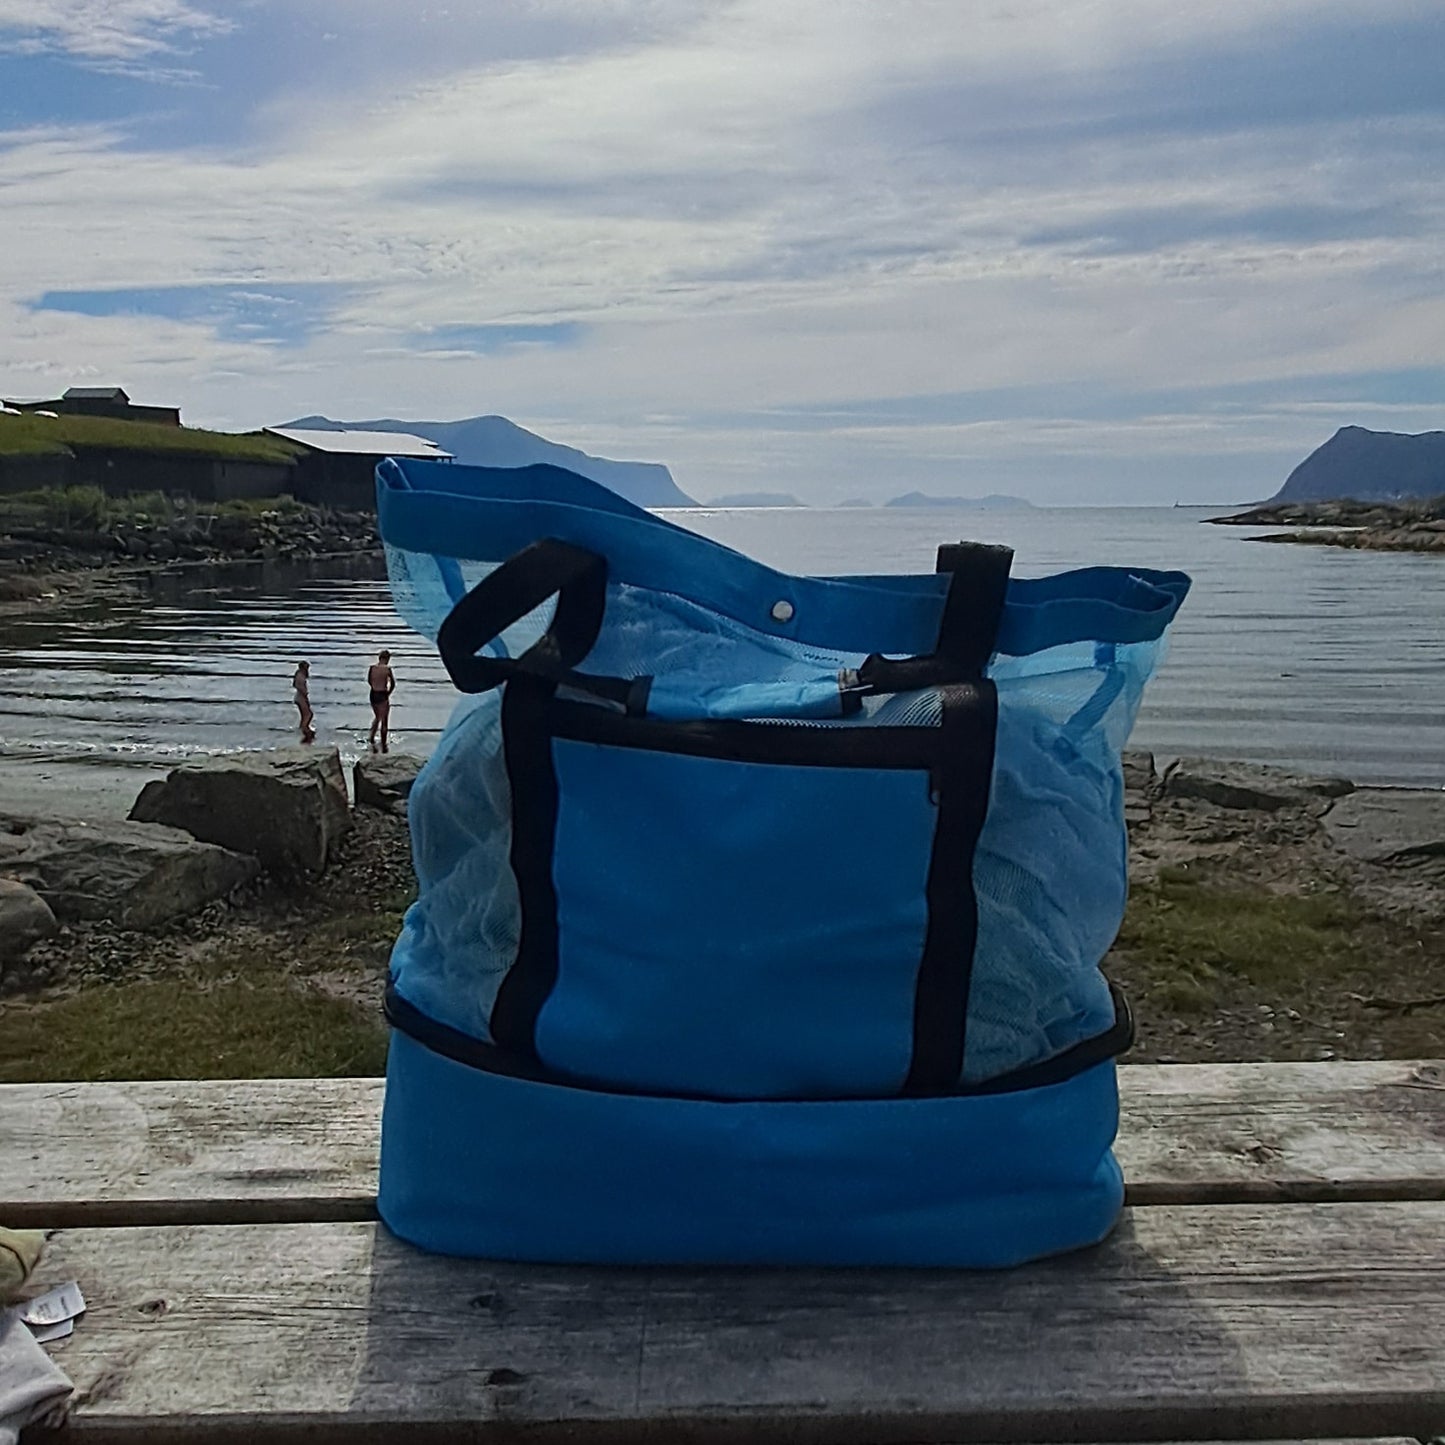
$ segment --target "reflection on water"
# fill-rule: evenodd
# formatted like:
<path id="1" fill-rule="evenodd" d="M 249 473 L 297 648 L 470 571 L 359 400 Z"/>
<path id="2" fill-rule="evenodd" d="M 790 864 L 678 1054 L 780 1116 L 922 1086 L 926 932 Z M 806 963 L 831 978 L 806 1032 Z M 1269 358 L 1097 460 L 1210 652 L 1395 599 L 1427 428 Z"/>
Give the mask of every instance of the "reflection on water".
<path id="1" fill-rule="evenodd" d="M 1339 771 L 1362 780 L 1445 785 L 1445 559 L 1249 544 L 1238 530 L 1201 526 L 1194 511 L 1074 509 L 1001 513 L 886 511 L 705 511 L 673 518 L 781 567 L 819 573 L 927 569 L 936 543 L 964 534 L 1014 545 L 1023 575 L 1100 562 L 1180 567 L 1194 575 L 1196 586 L 1177 623 L 1172 654 L 1149 695 L 1134 741 L 1167 755 L 1194 752 Z M 396 618 L 378 565 L 328 563 L 205 568 L 155 576 L 145 598 L 65 607 L 0 623 L 0 767 L 45 764 L 45 777 L 75 781 L 102 766 L 139 781 L 189 755 L 276 746 L 297 736 L 289 679 L 297 659 L 309 657 L 319 744 L 338 746 L 348 760 L 364 751 L 370 721 L 365 670 L 379 648 L 390 648 L 399 684 L 393 708 L 393 748 L 428 754 L 456 698 L 432 648 Z"/>
<path id="2" fill-rule="evenodd" d="M 297 659 L 309 658 L 318 744 L 338 746 L 348 761 L 364 752 L 371 718 L 365 672 L 379 649 L 389 648 L 398 682 L 392 713 L 392 746 L 397 751 L 429 752 L 456 696 L 430 645 L 403 625 L 392 610 L 383 570 L 377 562 L 332 563 L 197 568 L 152 577 L 144 598 L 77 605 L 0 623 L 0 664 L 5 682 L 0 697 L 0 758 L 156 770 L 189 756 L 270 747 L 298 739 L 290 681 Z"/>

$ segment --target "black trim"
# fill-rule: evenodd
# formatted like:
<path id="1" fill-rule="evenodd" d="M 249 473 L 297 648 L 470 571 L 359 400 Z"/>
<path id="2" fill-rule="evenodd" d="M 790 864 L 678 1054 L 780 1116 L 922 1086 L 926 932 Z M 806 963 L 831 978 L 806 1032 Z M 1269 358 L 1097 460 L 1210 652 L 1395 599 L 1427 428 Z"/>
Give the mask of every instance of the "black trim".
<path id="1" fill-rule="evenodd" d="M 926 886 L 928 922 L 915 990 L 912 1060 L 903 1092 L 914 1095 L 952 1092 L 962 1072 L 978 917 L 972 867 L 990 796 L 997 721 L 997 697 L 994 683 L 984 680 L 972 685 L 953 686 L 942 689 L 941 761 L 933 779 L 938 812 Z"/>
<path id="2" fill-rule="evenodd" d="M 1135 1038 L 1135 1020 L 1127 997 L 1119 987 L 1109 981 L 1110 994 L 1115 1008 L 1115 1021 L 1105 1032 L 1083 1041 L 1053 1058 L 972 1087 L 964 1092 L 979 1095 L 995 1094 L 1046 1086 L 1064 1081 L 1105 1060 L 1118 1057 L 1131 1047 Z"/>
<path id="3" fill-rule="evenodd" d="M 405 999 L 390 980 L 384 993 L 384 1013 L 391 1026 L 434 1053 L 477 1071 L 554 1086 L 622 1097 L 663 1098 L 712 1103 L 827 1103 L 881 1101 L 878 1096 L 838 1095 L 798 1099 L 721 1097 L 697 1093 L 628 1089 L 547 1068 L 533 1055 L 520 1055 L 474 1037 L 431 1018 Z M 1110 982 L 1116 1018 L 1108 1029 L 1050 1059 L 975 1085 L 954 1087 L 935 1096 L 963 1098 L 1008 1093 L 1059 1084 L 1128 1050 L 1134 1039 L 1134 1020 L 1125 994 Z M 897 1095 L 881 1097 L 896 1102 Z"/>
<path id="4" fill-rule="evenodd" d="M 552 702 L 546 719 L 554 737 L 567 740 L 748 763 L 847 768 L 935 770 L 942 762 L 946 745 L 945 730 L 937 726 L 900 727 L 842 726 L 724 719 L 673 721 L 630 716 L 596 704 L 559 699 Z"/>
<path id="5" fill-rule="evenodd" d="M 558 808 L 558 788 L 547 721 L 554 685 L 524 674 L 511 678 L 503 691 L 501 714 L 503 749 L 512 798 L 512 831 L 510 863 L 518 885 L 521 925 L 517 956 L 501 982 L 490 1017 L 491 1032 L 504 1049 L 534 1057 L 536 1021 L 556 982 L 559 967 L 558 908 L 552 869 Z"/>

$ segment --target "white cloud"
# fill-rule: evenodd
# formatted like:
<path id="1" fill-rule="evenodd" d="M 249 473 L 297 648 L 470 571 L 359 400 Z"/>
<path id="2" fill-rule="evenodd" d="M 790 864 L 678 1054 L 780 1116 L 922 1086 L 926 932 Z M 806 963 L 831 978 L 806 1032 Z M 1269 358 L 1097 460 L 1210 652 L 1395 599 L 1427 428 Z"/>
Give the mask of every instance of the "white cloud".
<path id="1" fill-rule="evenodd" d="M 176 55 L 189 44 L 228 33 L 233 27 L 233 21 L 180 0 L 0 0 L 0 53 L 36 54 L 55 53 L 103 68 L 147 68 L 158 59 Z"/>
<path id="2" fill-rule="evenodd" d="M 263 148 L 139 149 L 121 126 L 15 131 L 0 137 L 7 255 L 0 281 L 1 389 L 38 369 L 60 382 L 86 365 L 207 419 L 248 425 L 298 413 L 449 415 L 500 409 L 594 448 L 612 429 L 618 446 L 702 469 L 701 493 L 729 490 L 762 447 L 797 470 L 825 451 L 930 468 L 950 452 L 1014 444 L 1017 456 L 1180 452 L 1296 445 L 1303 414 L 1263 413 L 1257 430 L 1165 412 L 1143 427 L 1042 416 L 996 425 L 839 427 L 829 440 L 759 424 L 748 445 L 709 416 L 1013 387 L 1206 388 L 1445 363 L 1439 235 L 1445 180 L 1416 161 L 1445 142 L 1441 116 L 1376 124 L 1255 122 L 1196 135 L 1117 130 L 1106 142 L 1075 133 L 1049 111 L 1049 77 L 1108 75 L 1151 56 L 1351 14 L 1346 0 L 1219 1 L 1183 8 L 1160 0 L 960 6 L 952 0 L 744 0 L 726 5 L 613 3 L 608 14 L 636 35 L 517 60 L 476 53 L 479 6 L 458 27 L 458 68 L 441 80 L 356 93 L 325 111 L 283 103 Z M 220 340 L 202 324 L 30 311 L 42 292 L 191 284 L 335 284 L 336 311 L 306 344 L 286 351 Z M 51 2 L 25 11 L 35 36 L 78 57 L 151 58 L 229 23 L 173 0 L 130 0 L 104 9 L 122 40 L 81 22 L 102 7 Z M 413 351 L 431 327 L 580 322 L 576 346 L 516 348 L 483 357 Z M 403 7 L 310 2 L 331 23 L 399 24 Z M 1003 93 L 1038 117 L 1039 136 L 1008 136 L 981 106 Z M 935 89 L 944 124 L 914 128 L 897 118 Z M 541 20 L 563 26 L 588 7 L 539 0 Z M 18 26 L 19 6 L 0 0 L 0 33 Z M 1355 220 L 1332 231 L 1328 217 L 1345 207 Z M 1381 0 L 1376 19 L 1413 8 Z"/>

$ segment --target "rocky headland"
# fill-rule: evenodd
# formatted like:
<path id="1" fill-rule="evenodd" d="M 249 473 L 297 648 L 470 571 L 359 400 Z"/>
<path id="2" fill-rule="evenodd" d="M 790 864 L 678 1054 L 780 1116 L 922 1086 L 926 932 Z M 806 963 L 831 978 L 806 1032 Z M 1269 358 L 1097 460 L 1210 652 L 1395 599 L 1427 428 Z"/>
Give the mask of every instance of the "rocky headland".
<path id="1" fill-rule="evenodd" d="M 1260 505 L 1209 520 L 1217 524 L 1304 529 L 1267 534 L 1250 540 L 1380 551 L 1445 552 L 1445 431 L 1410 434 L 1379 432 L 1356 426 L 1345 426 L 1297 465 L 1276 495 Z"/>
<path id="2" fill-rule="evenodd" d="M 486 415 L 451 421 L 381 419 L 338 421 L 316 414 L 288 423 L 289 428 L 402 432 L 425 437 L 466 465 L 511 468 L 540 464 L 556 466 L 595 480 L 642 507 L 677 508 L 696 506 L 696 502 L 678 487 L 668 467 L 662 463 L 613 460 L 545 439 L 502 416 Z"/>
<path id="3" fill-rule="evenodd" d="M 1357 426 L 1344 426 L 1294 468 L 1272 502 L 1317 502 L 1345 498 L 1392 503 L 1427 499 L 1445 493 L 1445 430 L 1411 434 L 1377 431 Z"/>
<path id="4" fill-rule="evenodd" d="M 1207 519 L 1213 524 L 1303 529 L 1271 533 L 1248 540 L 1291 543 L 1376 551 L 1436 552 L 1445 555 L 1445 494 L 1432 499 L 1391 503 L 1347 498 L 1327 501 L 1274 501 L 1230 515 Z"/>

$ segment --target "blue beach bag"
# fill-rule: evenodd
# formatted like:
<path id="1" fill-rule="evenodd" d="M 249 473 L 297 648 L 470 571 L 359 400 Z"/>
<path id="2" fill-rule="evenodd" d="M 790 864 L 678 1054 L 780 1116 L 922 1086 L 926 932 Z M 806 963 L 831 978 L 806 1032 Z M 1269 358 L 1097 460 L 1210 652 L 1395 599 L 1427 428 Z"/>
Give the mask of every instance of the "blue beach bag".
<path id="1" fill-rule="evenodd" d="M 1114 1058 L 1132 1038 L 1128 1007 L 1098 971 L 1126 905 L 1126 846 L 1120 752 L 1189 580 L 1180 573 L 1097 567 L 1038 579 L 1011 578 L 1007 548 L 945 545 L 932 574 L 822 578 L 787 576 L 638 508 L 582 477 L 547 465 L 500 470 L 391 458 L 378 467 L 379 518 L 397 609 L 435 642 L 462 698 L 410 797 L 418 893 L 393 952 L 386 1008 L 392 1027 L 381 1146 L 379 1213 L 396 1234 L 440 1253 L 558 1262 L 1004 1266 L 1098 1241 L 1122 1205 Z"/>

